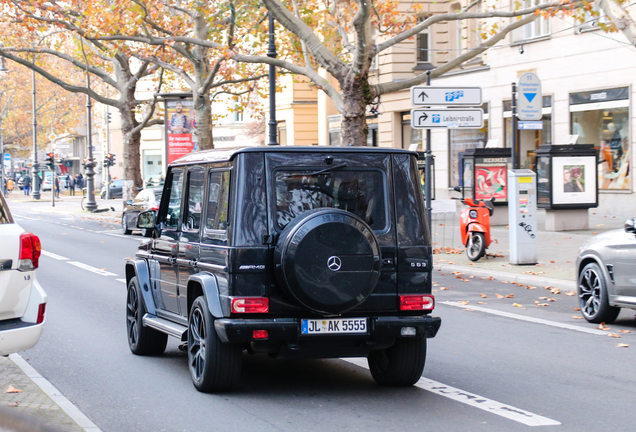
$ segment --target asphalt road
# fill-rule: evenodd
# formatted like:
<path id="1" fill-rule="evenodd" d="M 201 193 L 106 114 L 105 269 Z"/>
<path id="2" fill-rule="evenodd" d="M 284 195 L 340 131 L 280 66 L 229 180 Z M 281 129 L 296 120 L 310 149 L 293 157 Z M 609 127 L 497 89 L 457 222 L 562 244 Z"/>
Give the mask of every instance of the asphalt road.
<path id="1" fill-rule="evenodd" d="M 41 342 L 22 356 L 104 431 L 329 431 L 336 430 L 359 431 L 516 431 L 527 430 L 530 425 L 567 431 L 632 430 L 631 410 L 635 401 L 636 322 L 633 311 L 624 311 L 610 330 L 600 330 L 584 321 L 575 319 L 576 297 L 538 287 L 531 289 L 491 280 L 435 272 L 436 315 L 443 317 L 442 327 L 437 337 L 429 340 L 427 365 L 418 387 L 393 389 L 378 387 L 360 361 L 331 360 L 277 361 L 266 356 L 245 354 L 241 387 L 235 392 L 217 395 L 199 394 L 191 384 L 185 354 L 178 350 L 176 340 L 171 339 L 165 355 L 158 357 L 140 357 L 130 354 L 125 336 L 125 307 L 124 258 L 133 256 L 142 236 L 122 236 L 117 225 L 60 215 L 28 212 L 18 203 L 11 208 L 19 224 L 41 237 L 44 253 L 37 276 L 48 294 L 47 322 Z M 618 343 L 629 344 L 628 348 L 617 348 Z M 607 337 L 612 332 L 622 338 Z"/>

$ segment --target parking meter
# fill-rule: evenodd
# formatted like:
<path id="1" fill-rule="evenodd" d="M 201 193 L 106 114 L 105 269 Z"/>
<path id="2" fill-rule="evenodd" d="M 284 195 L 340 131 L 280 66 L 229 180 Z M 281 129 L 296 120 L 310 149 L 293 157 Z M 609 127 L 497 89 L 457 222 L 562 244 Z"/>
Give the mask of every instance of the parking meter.
<path id="1" fill-rule="evenodd" d="M 508 200 L 509 222 L 510 264 L 532 265 L 537 263 L 537 208 L 536 175 L 533 171 L 526 169 L 508 170 Z"/>

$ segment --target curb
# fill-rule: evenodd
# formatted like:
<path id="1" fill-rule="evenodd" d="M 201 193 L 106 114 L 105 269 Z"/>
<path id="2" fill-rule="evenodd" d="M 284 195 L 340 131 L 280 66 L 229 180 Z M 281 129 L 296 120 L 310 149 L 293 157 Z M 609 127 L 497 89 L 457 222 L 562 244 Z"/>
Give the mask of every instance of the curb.
<path id="1" fill-rule="evenodd" d="M 520 275 L 508 272 L 498 271 L 454 265 L 438 264 L 434 264 L 432 268 L 445 272 L 459 271 L 468 275 L 482 277 L 484 276 L 493 277 L 500 280 L 506 280 L 526 285 L 539 286 L 551 286 L 555 288 L 564 289 L 575 291 L 577 286 L 576 282 L 571 280 L 549 278 L 537 276 L 524 275 Z"/>

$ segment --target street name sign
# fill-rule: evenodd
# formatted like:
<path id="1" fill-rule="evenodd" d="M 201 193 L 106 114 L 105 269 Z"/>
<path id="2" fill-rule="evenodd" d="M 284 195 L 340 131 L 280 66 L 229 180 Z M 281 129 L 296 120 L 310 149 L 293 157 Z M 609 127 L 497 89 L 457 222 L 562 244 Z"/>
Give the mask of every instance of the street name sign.
<path id="1" fill-rule="evenodd" d="M 482 103 L 482 90 L 478 87 L 441 87 L 419 86 L 413 86 L 411 89 L 411 103 L 415 106 L 480 106 Z"/>
<path id="2" fill-rule="evenodd" d="M 542 103 L 543 105 L 541 82 L 537 75 L 533 73 L 525 73 L 520 77 L 518 87 L 518 103 L 517 116 L 519 120 L 529 121 L 542 119 Z"/>
<path id="3" fill-rule="evenodd" d="M 478 129 L 483 127 L 483 110 L 479 108 L 465 108 L 461 109 L 415 109 L 411 110 L 411 127 L 417 129 L 442 128 Z"/>

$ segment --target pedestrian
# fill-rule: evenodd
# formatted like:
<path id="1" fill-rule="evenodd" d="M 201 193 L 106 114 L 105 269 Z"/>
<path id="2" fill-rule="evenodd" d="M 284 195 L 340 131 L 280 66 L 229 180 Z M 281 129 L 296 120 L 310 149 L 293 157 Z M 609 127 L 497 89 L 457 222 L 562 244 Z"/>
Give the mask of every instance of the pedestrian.
<path id="1" fill-rule="evenodd" d="M 83 177 L 81 173 L 79 173 L 77 177 L 77 187 L 80 188 L 80 189 L 84 187 Z"/>
<path id="2" fill-rule="evenodd" d="M 60 184 L 59 179 L 56 175 L 54 184 L 55 188 L 55 197 L 58 198 L 59 198 L 60 194 Z"/>
<path id="3" fill-rule="evenodd" d="M 150 177 L 146 184 L 147 189 L 148 188 L 153 186 L 153 183 L 154 181 L 152 177 Z"/>
<path id="4" fill-rule="evenodd" d="M 23 187 L 24 193 L 26 196 L 30 196 L 31 184 L 31 180 L 30 176 L 26 175 L 24 178 L 23 183 Z"/>
<path id="5" fill-rule="evenodd" d="M 9 178 L 7 181 L 7 195 L 10 195 L 13 190 L 14 186 L 14 182 L 12 178 Z"/>
<path id="6" fill-rule="evenodd" d="M 72 176 L 68 176 L 67 179 L 69 190 L 70 195 L 74 196 L 75 194 L 75 180 Z"/>

